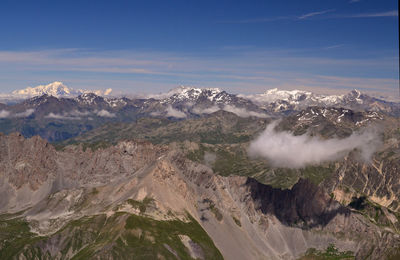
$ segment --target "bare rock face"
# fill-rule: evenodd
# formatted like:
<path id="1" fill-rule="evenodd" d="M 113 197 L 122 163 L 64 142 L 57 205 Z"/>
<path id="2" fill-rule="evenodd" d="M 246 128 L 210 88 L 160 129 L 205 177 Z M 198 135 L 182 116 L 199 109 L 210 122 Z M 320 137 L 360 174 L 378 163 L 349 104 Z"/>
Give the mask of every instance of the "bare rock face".
<path id="1" fill-rule="evenodd" d="M 110 148 L 93 151 L 89 149 L 85 151 L 79 146 L 71 146 L 62 151 L 56 151 L 54 147 L 38 136 L 26 140 L 21 134 L 12 134 L 8 136 L 0 135 L 0 142 L 0 188 L 0 192 L 4 195 L 0 200 L 0 211 L 19 211 L 34 205 L 54 192 L 65 189 L 88 187 L 96 186 L 129 177 L 158 158 L 166 148 L 157 147 L 145 142 L 122 142 Z"/>
<path id="2" fill-rule="evenodd" d="M 57 157 L 57 163 L 58 171 L 65 177 L 78 182 L 81 185 L 86 185 L 93 186 L 107 183 L 115 179 L 119 179 L 130 176 L 162 155 L 165 148 L 161 147 L 157 147 L 147 142 L 122 142 L 115 146 L 110 147 L 106 149 L 100 149 L 93 151 L 90 148 L 85 151 L 80 147 L 72 146 L 67 148 L 63 151 L 58 152 Z"/>
<path id="3" fill-rule="evenodd" d="M 295 184 L 291 190 L 287 190 L 275 189 L 269 186 L 261 184 L 253 179 L 248 179 L 246 183 L 249 187 L 252 199 L 258 204 L 258 209 L 264 214 L 269 214 L 274 215 L 283 223 L 292 226 L 299 226 L 306 228 L 310 228 L 327 224 L 338 214 L 342 214 L 347 216 L 350 214 L 350 210 L 344 207 L 330 197 L 322 190 L 308 180 L 300 179 L 298 183 Z"/>
<path id="4" fill-rule="evenodd" d="M 383 134 L 384 141 L 384 145 L 379 149 L 370 162 L 365 162 L 357 160 L 350 156 L 337 164 L 337 169 L 331 177 L 326 179 L 321 185 L 330 193 L 334 195 L 337 200 L 346 205 L 355 198 L 363 196 L 374 202 L 395 212 L 400 212 L 400 130 L 400 120 L 389 120 L 384 124 L 390 124 Z"/>
<path id="5" fill-rule="evenodd" d="M 67 231 L 62 229 L 65 224 L 86 216 L 97 216 L 103 220 L 122 212 L 149 217 L 157 220 L 178 219 L 184 221 L 187 213 L 194 217 L 211 238 L 226 259 L 296 259 L 306 252 L 308 248 L 324 249 L 333 242 L 340 250 L 352 250 L 360 260 L 369 255 L 374 259 L 379 259 L 385 256 L 386 252 L 400 244 L 400 237 L 395 231 L 377 226 L 361 215 L 339 204 L 321 188 L 306 180 L 301 180 L 290 189 L 283 190 L 262 184 L 251 178 L 235 176 L 224 177 L 215 175 L 210 167 L 188 160 L 177 150 L 163 146 L 156 146 L 147 142 L 125 141 L 107 148 L 94 150 L 88 149 L 84 150 L 81 146 L 69 146 L 59 152 L 40 138 L 25 139 L 17 133 L 9 136 L 0 135 L 0 211 L 5 214 L 24 210 L 23 215 L 29 222 L 33 232 L 51 237 L 46 242 L 40 241 L 39 247 L 55 257 L 67 244 L 62 236 L 68 236 Z M 186 237 L 180 237 L 192 255 L 203 257 L 207 252 L 201 251 Z M 91 243 L 92 237 L 82 236 L 86 243 Z M 123 229 L 125 225 L 121 224 L 118 228 Z M 77 253 L 71 251 L 69 256 Z"/>
<path id="6" fill-rule="evenodd" d="M 0 135 L 0 166 L 2 178 L 7 178 L 9 182 L 14 188 L 19 189 L 25 184 L 27 184 L 31 190 L 37 190 L 41 184 L 47 180 L 50 176 L 54 176 L 56 172 L 55 151 L 54 147 L 50 145 L 44 140 L 37 136 L 26 140 L 21 134 L 11 134 L 8 136 Z"/>
<path id="7" fill-rule="evenodd" d="M 349 250 L 355 252 L 357 259 L 364 259 L 368 254 L 374 259 L 381 258 L 400 243 L 400 237 L 395 231 L 381 228 L 373 224 L 361 215 L 342 205 L 329 196 L 323 188 L 319 187 L 307 180 L 302 179 L 290 189 L 283 190 L 262 184 L 251 178 L 235 176 L 226 177 L 216 176 L 207 167 L 185 160 L 175 155 L 172 159 L 179 171 L 175 171 L 174 176 L 181 174 L 185 185 L 184 189 L 179 186 L 180 191 L 185 191 L 181 196 L 195 204 L 197 199 L 197 213 L 204 227 L 211 236 L 223 254 L 229 259 L 237 257 L 251 258 L 292 259 L 298 257 L 311 247 L 321 249 L 325 249 L 326 245 L 332 243 L 336 245 L 342 250 Z M 227 232 L 231 233 L 232 239 L 228 236 L 221 235 Z M 211 214 L 208 210 L 211 204 Z M 242 241 L 236 237 L 243 237 Z M 247 248 L 252 248 L 251 253 Z"/>

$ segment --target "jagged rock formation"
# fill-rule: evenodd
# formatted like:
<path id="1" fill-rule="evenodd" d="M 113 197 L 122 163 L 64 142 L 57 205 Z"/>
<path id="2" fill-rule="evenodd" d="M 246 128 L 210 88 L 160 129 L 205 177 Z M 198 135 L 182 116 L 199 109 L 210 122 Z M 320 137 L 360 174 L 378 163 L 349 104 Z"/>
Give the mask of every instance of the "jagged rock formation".
<path id="1" fill-rule="evenodd" d="M 127 250 L 127 246 L 136 243 L 134 238 L 143 234 L 143 243 L 161 255 L 196 255 L 205 259 L 216 259 L 207 253 L 218 255 L 219 250 L 226 259 L 294 259 L 305 253 L 308 248 L 324 249 L 332 242 L 341 250 L 352 250 L 358 259 L 364 259 L 367 255 L 372 259 L 378 259 L 392 252 L 400 242 L 399 234 L 393 230 L 375 225 L 362 215 L 342 206 L 327 195 L 325 191 L 308 181 L 302 179 L 290 190 L 283 190 L 265 185 L 247 177 L 232 176 L 226 177 L 215 175 L 210 167 L 186 159 L 180 150 L 165 146 L 157 146 L 147 142 L 126 141 L 104 149 L 84 150 L 82 146 L 68 146 L 62 150 L 57 150 L 37 136 L 28 140 L 17 134 L 0 136 L 0 187 L 1 197 L 0 212 L 17 214 L 2 218 L 6 225 L 16 225 L 15 217 L 24 217 L 28 222 L 32 231 L 22 247 L 16 246 L 13 252 L 5 241 L 0 243 L 0 251 L 15 256 L 27 255 L 34 256 L 41 255 L 47 258 L 96 257 L 107 251 L 112 253 L 111 257 L 123 256 L 126 252 L 140 254 L 144 252 Z M 157 235 L 161 231 L 156 229 L 160 225 L 165 225 L 175 230 L 169 242 Z M 19 246 L 22 241 L 8 233 L 6 238 Z M 181 225 L 191 225 L 196 232 L 182 231 Z M 96 228 L 102 233 L 102 239 L 97 240 Z M 214 241 L 209 243 L 206 233 Z M 81 237 L 83 230 L 89 230 Z M 218 249 L 214 251 L 213 242 Z"/>

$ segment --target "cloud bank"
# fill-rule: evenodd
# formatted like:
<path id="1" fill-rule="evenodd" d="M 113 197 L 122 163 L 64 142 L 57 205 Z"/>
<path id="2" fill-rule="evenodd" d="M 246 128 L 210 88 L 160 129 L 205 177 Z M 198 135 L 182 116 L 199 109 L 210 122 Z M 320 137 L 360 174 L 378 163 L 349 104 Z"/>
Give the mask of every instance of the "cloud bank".
<path id="1" fill-rule="evenodd" d="M 28 117 L 33 114 L 35 110 L 33 109 L 27 109 L 26 111 L 18 113 L 15 114 L 14 117 Z"/>
<path id="2" fill-rule="evenodd" d="M 64 112 L 61 114 L 59 114 L 51 112 L 47 115 L 44 117 L 47 118 L 65 120 L 79 120 L 83 118 L 83 117 L 87 117 L 91 115 L 95 115 L 101 117 L 103 117 L 112 118 L 117 116 L 115 114 L 103 109 L 104 110 L 95 110 L 92 112 L 88 111 L 84 111 L 74 110 L 68 112 Z"/>
<path id="3" fill-rule="evenodd" d="M 244 117 L 244 118 L 252 116 L 255 117 L 263 118 L 267 118 L 268 116 L 265 114 L 253 111 L 250 111 L 244 108 L 240 108 L 233 106 L 229 105 L 225 105 L 223 109 L 225 111 L 233 113 L 240 117 Z"/>
<path id="4" fill-rule="evenodd" d="M 6 110 L 1 110 L 0 113 L 0 119 L 9 118 L 15 118 L 28 117 L 33 114 L 35 110 L 33 109 L 27 109 L 26 111 L 13 114 Z"/>
<path id="5" fill-rule="evenodd" d="M 250 156 L 255 157 L 262 157 L 268 159 L 273 166 L 277 167 L 300 168 L 307 165 L 318 164 L 323 162 L 334 161 L 344 157 L 352 150 L 356 149 L 360 152 L 361 159 L 368 161 L 381 143 L 377 129 L 368 128 L 363 131 L 355 133 L 348 137 L 341 139 L 335 138 L 324 140 L 318 137 L 312 137 L 306 134 L 299 136 L 294 136 L 291 132 L 277 132 L 273 129 L 277 125 L 276 121 L 268 126 L 262 134 L 251 143 L 248 151 Z"/>
<path id="6" fill-rule="evenodd" d="M 186 114 L 180 111 L 175 109 L 170 105 L 169 105 L 166 110 L 167 114 L 168 117 L 183 118 L 187 117 L 186 116 Z"/>
<path id="7" fill-rule="evenodd" d="M 103 110 L 98 111 L 96 114 L 101 117 L 106 117 L 111 118 L 117 116 L 113 113 L 109 112 L 108 111 L 103 109 Z"/>
<path id="8" fill-rule="evenodd" d="M 44 117 L 47 118 L 55 119 L 66 120 L 80 120 L 81 118 L 82 117 L 68 116 L 68 114 L 65 114 L 63 115 L 51 112 L 49 114 Z"/>
<path id="9" fill-rule="evenodd" d="M 206 108 L 203 109 L 198 107 L 196 107 L 191 111 L 193 112 L 200 115 L 203 114 L 211 114 L 220 110 L 221 109 L 217 106 L 216 105 Z"/>

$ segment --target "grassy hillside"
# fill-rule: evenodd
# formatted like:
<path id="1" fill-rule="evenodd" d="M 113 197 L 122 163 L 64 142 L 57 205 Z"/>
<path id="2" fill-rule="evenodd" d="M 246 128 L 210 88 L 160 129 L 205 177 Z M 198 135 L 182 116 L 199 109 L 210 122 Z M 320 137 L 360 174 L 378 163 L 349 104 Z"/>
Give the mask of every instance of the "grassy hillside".
<path id="1" fill-rule="evenodd" d="M 193 259 L 194 254 L 206 259 L 222 259 L 222 256 L 210 238 L 195 219 L 188 215 L 188 221 L 173 220 L 165 221 L 159 221 L 148 217 L 119 212 L 111 216 L 101 215 L 84 217 L 66 224 L 63 228 L 54 234 L 47 236 L 38 236 L 30 232 L 28 223 L 22 218 L 11 218 L 3 215 L 0 220 L 0 259 L 18 259 L 22 258 L 33 259 L 107 259 L 111 257 L 115 259 L 158 259 Z M 189 240 L 193 248 L 188 248 L 184 243 L 183 238 Z"/>

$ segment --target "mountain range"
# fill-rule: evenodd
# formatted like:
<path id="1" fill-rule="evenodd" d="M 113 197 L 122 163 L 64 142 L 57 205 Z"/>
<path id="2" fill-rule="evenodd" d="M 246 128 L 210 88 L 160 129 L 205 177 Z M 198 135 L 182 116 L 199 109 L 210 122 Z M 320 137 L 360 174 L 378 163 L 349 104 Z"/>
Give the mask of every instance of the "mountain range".
<path id="1" fill-rule="evenodd" d="M 274 89 L 258 95 L 235 95 L 219 89 L 205 89 L 180 86 L 164 94 L 150 95 L 145 98 L 111 97 L 109 90 L 96 94 L 81 90 L 77 91 L 68 88 L 59 81 L 48 85 L 13 92 L 19 97 L 26 96 L 33 96 L 22 100 L 0 104 L 0 131 L 7 133 L 17 131 L 28 137 L 38 134 L 50 141 L 61 141 L 110 122 L 131 122 L 143 117 L 163 117 L 178 120 L 201 117 L 222 110 L 230 112 L 242 117 L 254 117 L 263 118 L 289 115 L 310 107 L 331 107 L 344 108 L 356 111 L 373 111 L 397 117 L 400 113 L 400 103 L 389 102 L 371 97 L 356 90 L 344 95 L 337 95 L 325 96 L 303 91 L 281 91 Z"/>
<path id="2" fill-rule="evenodd" d="M 374 98 L 355 90 L 345 95 L 325 96 L 303 91 L 284 91 L 273 89 L 257 95 L 239 95 L 213 88 L 178 87 L 166 93 L 141 97 L 115 97 L 108 93 L 76 92 L 59 83 L 27 91 L 32 96 L 0 104 L 0 145 L 0 259 L 296 259 L 400 259 L 400 133 L 399 104 Z"/>
<path id="3" fill-rule="evenodd" d="M 44 95 L 48 95 L 56 97 L 62 97 L 66 98 L 71 97 L 75 97 L 85 93 L 94 93 L 98 95 L 102 95 L 107 96 L 111 94 L 112 90 L 111 88 L 104 90 L 84 90 L 80 89 L 76 90 L 68 87 L 61 82 L 57 81 L 45 85 L 41 85 L 34 87 L 28 87 L 24 89 L 15 90 L 11 93 L 5 94 L 7 93 L 0 94 L 0 102 L 14 103 L 24 99 Z"/>

